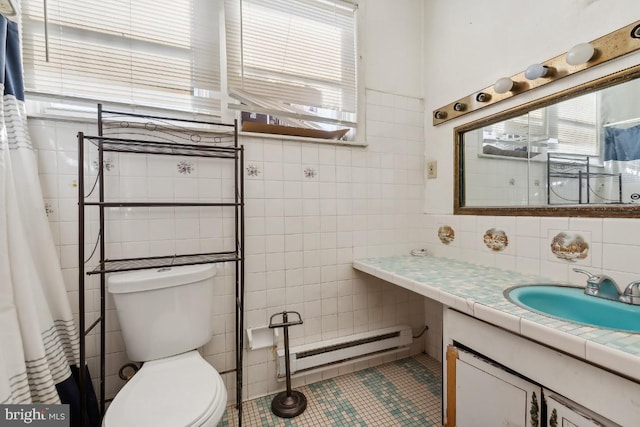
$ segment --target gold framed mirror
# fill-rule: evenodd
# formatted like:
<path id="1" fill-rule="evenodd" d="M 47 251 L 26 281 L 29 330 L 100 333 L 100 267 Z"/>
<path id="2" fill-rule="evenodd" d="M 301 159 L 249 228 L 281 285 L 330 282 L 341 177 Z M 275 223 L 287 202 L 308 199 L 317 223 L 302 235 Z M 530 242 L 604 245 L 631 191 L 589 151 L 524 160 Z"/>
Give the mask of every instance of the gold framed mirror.
<path id="1" fill-rule="evenodd" d="M 640 64 L 592 81 L 479 120 L 454 128 L 455 157 L 454 190 L 454 214 L 470 215 L 617 217 L 640 217 Z"/>

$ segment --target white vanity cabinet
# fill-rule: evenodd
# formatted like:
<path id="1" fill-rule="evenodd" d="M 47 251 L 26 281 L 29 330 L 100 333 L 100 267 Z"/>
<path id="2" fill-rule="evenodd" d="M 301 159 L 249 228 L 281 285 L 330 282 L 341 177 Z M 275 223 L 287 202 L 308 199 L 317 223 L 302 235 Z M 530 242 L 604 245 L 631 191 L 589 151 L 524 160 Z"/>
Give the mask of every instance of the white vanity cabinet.
<path id="1" fill-rule="evenodd" d="M 443 370 L 445 374 L 443 400 L 446 427 L 489 426 L 547 426 L 551 427 L 628 426 L 640 425 L 640 384 L 540 343 L 451 309 L 445 309 L 443 315 Z M 546 416 L 532 417 L 532 397 L 535 392 L 539 412 L 546 404 Z"/>
<path id="2" fill-rule="evenodd" d="M 457 427 L 498 426 L 523 427 L 539 427 L 541 415 L 540 407 L 541 387 L 531 382 L 510 373 L 486 359 L 463 350 L 451 347 L 450 351 L 456 351 L 455 366 L 455 418 Z"/>
<path id="3" fill-rule="evenodd" d="M 546 419 L 548 427 L 620 427 L 619 425 L 603 418 L 589 410 L 578 405 L 548 390 L 544 390 L 547 414 Z"/>

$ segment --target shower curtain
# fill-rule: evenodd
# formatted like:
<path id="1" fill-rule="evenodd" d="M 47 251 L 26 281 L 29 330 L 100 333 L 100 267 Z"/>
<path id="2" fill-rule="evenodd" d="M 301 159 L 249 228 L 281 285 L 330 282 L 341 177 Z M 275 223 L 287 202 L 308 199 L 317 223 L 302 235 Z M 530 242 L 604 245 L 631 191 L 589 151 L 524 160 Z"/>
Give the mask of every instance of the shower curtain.
<path id="1" fill-rule="evenodd" d="M 17 24 L 0 15 L 0 81 L 4 93 L 0 101 L 0 404 L 67 403 L 71 405 L 72 423 L 78 424 L 80 388 L 72 370 L 77 371 L 79 363 L 78 335 L 46 215 L 38 174 L 36 156 L 27 131 L 18 29 Z M 95 394 L 89 399 L 95 402 Z"/>
<path id="2" fill-rule="evenodd" d="M 640 169 L 640 125 L 621 123 L 617 125 L 607 125 L 604 129 L 604 172 L 617 175 L 621 173 L 621 182 L 619 187 L 615 181 L 602 182 L 604 185 L 611 187 L 610 193 L 612 198 L 619 193 L 622 203 L 632 203 L 636 204 L 640 203 L 640 177 L 638 173 Z"/>

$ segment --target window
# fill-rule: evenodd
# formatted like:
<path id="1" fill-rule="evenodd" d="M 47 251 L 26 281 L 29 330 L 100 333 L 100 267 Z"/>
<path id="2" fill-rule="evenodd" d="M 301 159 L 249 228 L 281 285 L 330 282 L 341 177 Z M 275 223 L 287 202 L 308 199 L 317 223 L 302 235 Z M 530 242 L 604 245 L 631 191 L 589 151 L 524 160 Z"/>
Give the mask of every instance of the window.
<path id="1" fill-rule="evenodd" d="M 48 96 L 80 99 L 212 114 L 220 115 L 220 47 L 219 2 L 215 0 L 170 1 L 166 0 L 48 0 L 46 24 L 42 0 L 22 0 L 22 6 L 25 85 L 28 92 Z"/>
<path id="2" fill-rule="evenodd" d="M 356 5 L 346 0 L 157 0 L 48 0 L 46 11 L 41 0 L 22 0 L 23 48 L 26 90 L 32 96 L 110 103 L 136 107 L 158 108 L 228 117 L 228 109 L 249 111 L 277 117 L 283 124 L 322 130 L 355 129 L 357 108 L 356 65 Z"/>
<path id="3" fill-rule="evenodd" d="M 557 152 L 598 156 L 600 153 L 598 139 L 597 121 L 598 115 L 598 104 L 596 94 L 587 94 L 582 96 L 570 99 L 552 106 L 548 107 L 550 119 L 549 124 L 551 134 L 556 136 L 558 143 Z"/>
<path id="4" fill-rule="evenodd" d="M 274 115 L 288 124 L 303 126 L 319 126 L 324 129 L 334 129 L 338 127 L 355 127 L 357 104 L 356 79 L 356 5 L 340 0 L 225 0 L 227 51 L 227 69 L 229 92 L 232 98 L 242 102 L 244 106 L 230 105 L 233 108 Z"/>
<path id="5" fill-rule="evenodd" d="M 587 94 L 582 96 L 569 99 L 557 104 L 531 111 L 523 115 L 485 127 L 483 137 L 490 145 L 494 140 L 510 148 L 514 147 L 517 150 L 541 153 L 545 149 L 549 152 L 595 156 L 599 156 L 600 148 L 597 122 L 598 118 L 598 102 L 595 94 Z"/>

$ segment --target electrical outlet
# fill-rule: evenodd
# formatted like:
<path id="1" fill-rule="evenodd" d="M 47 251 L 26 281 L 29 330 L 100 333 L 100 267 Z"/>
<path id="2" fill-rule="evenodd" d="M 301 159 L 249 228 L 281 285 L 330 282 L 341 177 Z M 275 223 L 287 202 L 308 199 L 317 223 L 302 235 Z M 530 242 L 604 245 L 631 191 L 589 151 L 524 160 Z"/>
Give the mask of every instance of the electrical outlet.
<path id="1" fill-rule="evenodd" d="M 428 179 L 432 179 L 437 178 L 437 161 L 429 161 L 431 162 L 427 162 L 426 166 L 427 172 L 427 177 Z"/>

